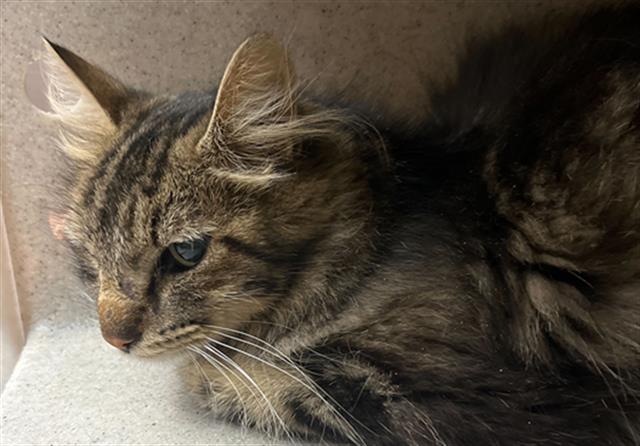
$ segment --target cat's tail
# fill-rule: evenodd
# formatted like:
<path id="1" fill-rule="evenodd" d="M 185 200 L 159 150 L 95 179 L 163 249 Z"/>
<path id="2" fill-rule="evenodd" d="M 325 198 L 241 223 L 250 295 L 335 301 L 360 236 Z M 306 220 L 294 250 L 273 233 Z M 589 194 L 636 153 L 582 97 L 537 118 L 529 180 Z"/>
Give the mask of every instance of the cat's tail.
<path id="1" fill-rule="evenodd" d="M 523 86 L 511 105 L 511 117 L 505 118 L 502 137 L 487 151 L 484 178 L 503 228 L 503 246 L 509 254 L 503 258 L 516 330 L 513 341 L 515 348 L 529 362 L 550 364 L 571 361 L 588 367 L 602 376 L 617 401 L 628 409 L 640 401 L 640 26 L 640 7 L 633 6 L 594 14 L 584 19 L 571 33 L 555 43 L 536 66 L 536 76 Z M 637 411 L 630 413 L 638 427 L 640 416 Z"/>

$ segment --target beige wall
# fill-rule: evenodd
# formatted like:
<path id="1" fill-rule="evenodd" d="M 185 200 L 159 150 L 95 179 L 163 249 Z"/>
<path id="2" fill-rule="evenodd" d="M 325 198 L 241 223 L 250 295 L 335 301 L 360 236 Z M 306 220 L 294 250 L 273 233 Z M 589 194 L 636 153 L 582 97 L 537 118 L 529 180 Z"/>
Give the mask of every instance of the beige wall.
<path id="1" fill-rule="evenodd" d="M 337 88 L 352 92 L 353 96 L 377 100 L 388 110 L 395 110 L 408 116 L 425 115 L 427 108 L 421 76 L 438 76 L 450 70 L 455 50 L 468 27 L 482 29 L 502 21 L 525 20 L 548 9 L 584 6 L 584 2 L 400 2 L 378 3 L 346 2 L 313 3 L 221 2 L 190 3 L 186 2 L 4 2 L 0 5 L 2 15 L 1 82 L 2 113 L 1 152 L 2 198 L 23 316 L 27 330 L 39 321 L 63 324 L 82 321 L 93 315 L 92 304 L 84 298 L 71 274 L 65 252 L 46 227 L 48 211 L 56 207 L 56 186 L 62 165 L 56 155 L 53 128 L 28 104 L 23 91 L 23 77 L 28 63 L 37 58 L 42 49 L 40 33 L 101 65 L 132 85 L 160 92 L 207 87 L 216 83 L 235 46 L 255 31 L 272 32 L 286 41 L 302 78 L 315 79 L 314 88 Z"/>
<path id="2" fill-rule="evenodd" d="M 9 248 L 4 219 L 4 212 L 0 202 L 0 299 L 0 393 L 1 393 L 17 361 L 24 342 L 24 336 L 18 301 L 13 274 L 13 270 L 9 252 Z"/>

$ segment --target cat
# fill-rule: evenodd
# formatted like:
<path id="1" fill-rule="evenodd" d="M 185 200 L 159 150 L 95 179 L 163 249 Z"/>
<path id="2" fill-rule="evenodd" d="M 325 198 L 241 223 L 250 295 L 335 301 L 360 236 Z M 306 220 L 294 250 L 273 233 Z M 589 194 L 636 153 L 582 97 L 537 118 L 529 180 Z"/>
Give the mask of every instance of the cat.
<path id="1" fill-rule="evenodd" d="M 521 28 L 510 27 L 471 44 L 461 57 L 457 76 L 434 91 L 428 120 L 415 126 L 366 116 L 354 108 L 300 91 L 286 50 L 272 36 L 254 35 L 237 48 L 216 90 L 159 97 L 133 89 L 63 47 L 48 41 L 49 100 L 62 129 L 62 145 L 72 163 L 59 224 L 86 284 L 95 291 L 102 336 L 119 350 L 144 357 L 182 350 L 192 358 L 183 371 L 190 389 L 212 413 L 282 438 L 378 445 L 640 445 L 640 6 L 606 7 L 571 18 L 557 17 Z"/>

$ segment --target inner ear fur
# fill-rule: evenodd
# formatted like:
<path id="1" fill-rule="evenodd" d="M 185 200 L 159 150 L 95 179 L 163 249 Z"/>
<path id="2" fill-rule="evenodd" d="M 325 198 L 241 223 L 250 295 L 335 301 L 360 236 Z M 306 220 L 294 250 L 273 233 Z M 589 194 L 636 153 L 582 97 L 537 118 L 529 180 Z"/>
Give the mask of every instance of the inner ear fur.
<path id="1" fill-rule="evenodd" d="M 125 111 L 140 95 L 100 68 L 90 63 L 71 51 L 43 37 L 44 44 L 47 51 L 44 62 L 43 75 L 45 82 L 46 94 L 54 118 L 58 119 L 61 125 L 62 148 L 74 158 L 89 160 L 96 158 L 99 142 L 115 132 L 122 122 Z"/>
<path id="2" fill-rule="evenodd" d="M 224 72 L 206 131 L 199 143 L 199 150 L 216 150 L 222 145 L 226 147 L 235 146 L 235 164 L 243 164 L 243 159 L 247 161 L 267 155 L 275 146 L 290 145 L 278 133 L 278 129 L 283 129 L 296 118 L 296 105 L 294 99 L 294 75 L 286 49 L 270 35 L 260 34 L 248 39 L 240 45 L 233 55 Z"/>

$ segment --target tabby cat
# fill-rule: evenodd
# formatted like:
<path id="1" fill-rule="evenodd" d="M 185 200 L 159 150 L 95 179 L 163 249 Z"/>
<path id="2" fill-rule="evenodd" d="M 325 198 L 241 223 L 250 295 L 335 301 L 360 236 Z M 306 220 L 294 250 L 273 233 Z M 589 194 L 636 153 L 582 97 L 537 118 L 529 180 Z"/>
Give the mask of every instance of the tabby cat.
<path id="1" fill-rule="evenodd" d="M 63 47 L 49 42 L 49 100 L 62 128 L 63 145 L 73 162 L 61 225 L 84 280 L 95 289 L 102 336 L 120 350 L 145 357 L 176 350 L 193 360 L 184 367 L 191 390 L 217 415 L 284 438 L 376 445 L 640 445 L 640 7 L 604 8 L 573 19 L 557 18 L 522 29 L 507 29 L 470 45 L 461 59 L 457 77 L 433 93 L 429 120 L 417 126 L 372 119 L 337 100 L 318 99 L 298 87 L 285 49 L 272 38 L 261 34 L 246 40 L 234 54 L 217 89 L 161 98 L 130 88 Z"/>

